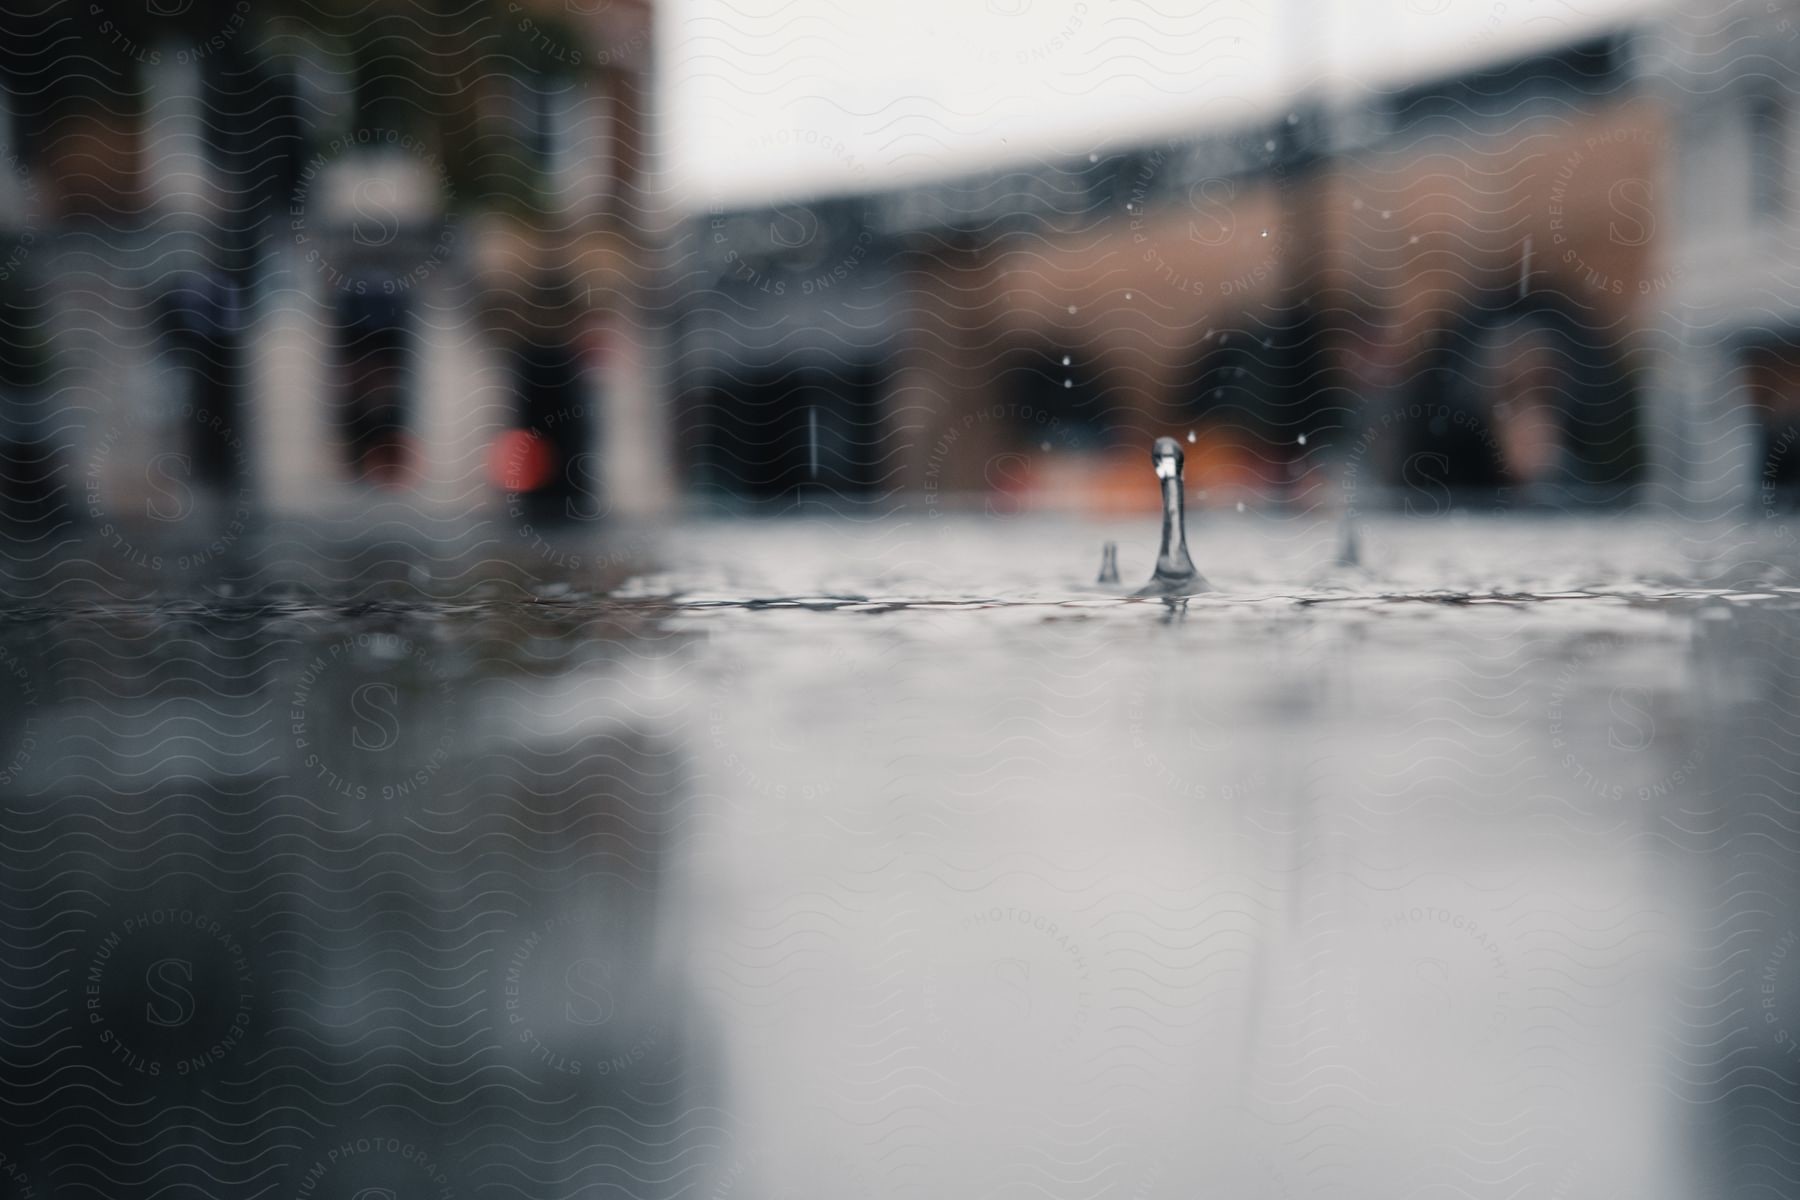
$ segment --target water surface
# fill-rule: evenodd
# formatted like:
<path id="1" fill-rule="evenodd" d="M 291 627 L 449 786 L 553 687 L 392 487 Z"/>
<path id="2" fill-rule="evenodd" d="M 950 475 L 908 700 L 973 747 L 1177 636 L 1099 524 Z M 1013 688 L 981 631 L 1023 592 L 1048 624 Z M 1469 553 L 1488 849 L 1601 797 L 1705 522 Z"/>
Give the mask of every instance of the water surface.
<path id="1" fill-rule="evenodd" d="M 1155 555 L 1155 528 L 1042 519 L 716 521 L 622 535 L 574 567 L 480 539 L 430 555 L 376 539 L 327 558 L 249 545 L 229 569 L 172 584 L 119 570 L 21 584 L 1 642 L 14 684 L 4 750 L 6 1121 L 35 1194 L 359 1195 L 893 1196 L 1752 1196 L 1784 1188 L 1800 984 L 1794 977 L 1796 558 L 1782 532 L 1625 519 L 1369 521 L 1362 569 L 1335 569 L 1332 523 L 1205 515 L 1189 542 L 1215 593 L 1177 605 L 1128 598 Z M 1107 539 L 1120 542 L 1121 587 L 1092 584 Z"/>

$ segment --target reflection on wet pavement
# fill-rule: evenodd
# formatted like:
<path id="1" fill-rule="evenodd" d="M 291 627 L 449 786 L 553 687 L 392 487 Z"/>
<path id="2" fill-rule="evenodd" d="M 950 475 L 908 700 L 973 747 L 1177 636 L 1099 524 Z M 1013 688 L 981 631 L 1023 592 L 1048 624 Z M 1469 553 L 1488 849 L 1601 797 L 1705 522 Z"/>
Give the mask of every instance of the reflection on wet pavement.
<path id="1" fill-rule="evenodd" d="M 19 587 L 0 644 L 12 696 L 0 732 L 7 1159 L 40 1195 L 569 1196 L 1749 1196 L 1785 1187 L 1800 991 L 1792 880 L 1800 591 L 1782 567 L 1746 551 L 1727 569 L 1691 557 L 1679 528 L 1642 523 L 1371 523 L 1360 568 L 1325 573 L 1337 531 L 1229 522 L 1195 532 L 1193 557 L 1218 591 L 1175 610 L 1091 583 L 1098 546 L 1117 539 L 1122 577 L 1146 574 L 1156 549 L 1138 528 L 950 521 L 938 527 L 770 522 L 687 526 L 658 536 L 662 567 L 522 584 L 445 559 L 362 590 L 246 567 L 171 600 L 109 586 Z M 1515 547 L 1531 573 L 1480 571 Z"/>

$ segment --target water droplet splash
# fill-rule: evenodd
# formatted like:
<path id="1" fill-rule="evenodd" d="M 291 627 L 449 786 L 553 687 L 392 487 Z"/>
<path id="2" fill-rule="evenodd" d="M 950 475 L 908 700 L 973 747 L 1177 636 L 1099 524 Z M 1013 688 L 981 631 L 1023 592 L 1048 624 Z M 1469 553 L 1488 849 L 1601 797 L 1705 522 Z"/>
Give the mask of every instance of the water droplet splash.
<path id="1" fill-rule="evenodd" d="M 1117 559 L 1117 543 L 1109 541 L 1104 544 L 1103 549 L 1102 562 L 1097 580 L 1099 584 L 1116 584 L 1120 582 L 1120 578 Z"/>
<path id="2" fill-rule="evenodd" d="M 1344 568 L 1360 567 L 1361 563 L 1360 541 L 1354 520 L 1347 512 L 1343 520 L 1337 566 Z"/>
<path id="3" fill-rule="evenodd" d="M 1183 596 L 1211 590 L 1189 558 L 1185 535 L 1185 499 L 1182 475 L 1185 458 L 1181 445 L 1173 437 L 1159 437 L 1152 447 L 1152 463 L 1161 486 L 1163 505 L 1163 523 L 1161 545 L 1152 579 L 1136 594 L 1140 596 Z"/>

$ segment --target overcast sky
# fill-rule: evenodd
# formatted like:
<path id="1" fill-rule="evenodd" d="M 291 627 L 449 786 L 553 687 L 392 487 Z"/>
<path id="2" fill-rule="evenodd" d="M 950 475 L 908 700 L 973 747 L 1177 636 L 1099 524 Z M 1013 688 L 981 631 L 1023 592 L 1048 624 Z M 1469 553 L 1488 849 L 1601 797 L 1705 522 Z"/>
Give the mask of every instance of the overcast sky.
<path id="1" fill-rule="evenodd" d="M 671 186 L 688 205 L 847 190 L 896 179 L 950 174 L 989 162 L 1083 153 L 1170 129 L 1236 119 L 1277 106 L 1293 82 L 1303 77 L 1348 87 L 1388 85 L 1578 36 L 1653 8 L 1650 0 L 661 0 L 658 44 Z"/>

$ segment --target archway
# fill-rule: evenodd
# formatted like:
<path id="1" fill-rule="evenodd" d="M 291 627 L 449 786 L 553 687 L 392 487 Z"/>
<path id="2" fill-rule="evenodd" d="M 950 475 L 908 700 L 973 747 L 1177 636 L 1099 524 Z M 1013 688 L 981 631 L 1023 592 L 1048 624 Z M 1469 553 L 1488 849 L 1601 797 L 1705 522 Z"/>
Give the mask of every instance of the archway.
<path id="1" fill-rule="evenodd" d="M 1547 294 L 1472 302 L 1448 325 L 1420 358 L 1397 415 L 1402 449 L 1396 485 L 1402 489 L 1421 486 L 1420 474 L 1430 475 L 1430 486 L 1460 496 L 1503 494 L 1512 503 L 1554 505 L 1619 503 L 1640 479 L 1643 458 L 1634 381 L 1627 368 L 1619 330 L 1591 325 L 1578 313 Z"/>

